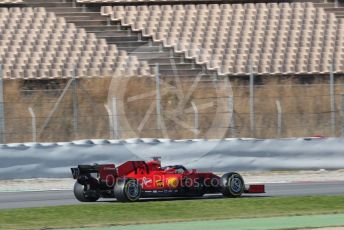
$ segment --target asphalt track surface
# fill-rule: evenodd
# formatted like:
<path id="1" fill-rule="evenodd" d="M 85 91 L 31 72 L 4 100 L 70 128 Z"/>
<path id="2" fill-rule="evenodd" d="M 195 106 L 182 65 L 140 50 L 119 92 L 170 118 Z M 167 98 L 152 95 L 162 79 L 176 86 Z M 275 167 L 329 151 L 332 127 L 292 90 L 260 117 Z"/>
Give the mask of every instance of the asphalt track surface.
<path id="1" fill-rule="evenodd" d="M 33 207 L 40 207 L 66 205 L 82 204 L 75 199 L 72 191 L 41 191 L 39 192 L 6 192 L 0 193 L 0 209 L 26 208 Z M 344 181 L 336 181 L 332 182 L 309 182 L 287 183 L 280 183 L 266 184 L 266 194 L 243 195 L 247 197 L 252 196 L 266 197 L 277 196 L 293 196 L 316 195 L 327 195 L 344 194 Z M 223 197 L 219 194 L 214 194 L 210 195 L 206 195 L 201 198 L 187 198 L 190 199 L 220 199 Z M 101 203 L 106 203 L 114 205 L 117 201 L 114 199 L 102 199 L 94 204 Z M 182 198 L 165 198 L 161 199 L 144 199 L 141 201 L 147 202 L 159 200 L 173 200 L 184 199 Z"/>

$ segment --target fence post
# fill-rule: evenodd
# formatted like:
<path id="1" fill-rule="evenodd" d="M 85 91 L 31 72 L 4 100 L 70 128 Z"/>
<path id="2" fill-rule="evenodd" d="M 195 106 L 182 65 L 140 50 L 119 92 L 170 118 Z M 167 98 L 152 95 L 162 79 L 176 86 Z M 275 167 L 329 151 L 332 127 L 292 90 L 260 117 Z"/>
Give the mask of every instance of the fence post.
<path id="1" fill-rule="evenodd" d="M 252 135 L 252 137 L 255 137 L 255 116 L 254 99 L 254 77 L 253 73 L 252 60 L 250 60 L 250 75 L 249 90 L 250 95 L 249 100 L 250 118 L 250 127 Z"/>
<path id="2" fill-rule="evenodd" d="M 159 65 L 160 64 L 156 63 L 155 71 L 156 81 L 156 115 L 157 113 L 156 123 L 157 129 L 161 129 L 161 110 L 160 103 L 161 105 L 160 85 L 159 69 Z"/>
<path id="3" fill-rule="evenodd" d="M 194 111 L 194 128 L 195 138 L 198 138 L 199 130 L 199 116 L 197 107 L 193 101 L 192 100 L 191 104 Z"/>
<path id="4" fill-rule="evenodd" d="M 113 134 L 114 127 L 113 124 L 112 112 L 107 104 L 104 104 L 104 106 L 106 110 L 108 115 L 109 127 L 109 139 L 113 139 L 115 138 Z"/>
<path id="5" fill-rule="evenodd" d="M 37 137 L 36 122 L 36 117 L 34 112 L 32 108 L 30 106 L 28 109 L 32 119 L 32 140 L 33 142 L 37 142 Z"/>
<path id="6" fill-rule="evenodd" d="M 341 137 L 344 137 L 344 94 L 341 94 Z"/>
<path id="7" fill-rule="evenodd" d="M 5 119 L 4 102 L 4 96 L 3 77 L 2 64 L 0 64 L 0 143 L 5 143 Z"/>
<path id="8" fill-rule="evenodd" d="M 113 121 L 112 119 L 113 129 L 113 135 L 116 139 L 120 139 L 120 135 L 119 120 L 119 116 L 117 112 L 117 99 L 116 97 L 112 97 L 112 117 Z"/>
<path id="9" fill-rule="evenodd" d="M 336 114 L 335 97 L 335 90 L 334 79 L 333 68 L 333 64 L 331 64 L 330 67 L 330 83 L 329 88 L 330 94 L 330 98 L 331 116 L 331 132 L 332 136 L 336 136 L 335 127 L 336 129 Z"/>
<path id="10" fill-rule="evenodd" d="M 233 96 L 229 96 L 228 99 L 228 106 L 229 120 L 229 124 L 230 134 L 233 139 L 236 136 L 235 125 L 234 113 L 233 104 Z"/>
<path id="11" fill-rule="evenodd" d="M 276 100 L 277 116 L 277 137 L 279 138 L 281 137 L 282 125 L 282 110 L 281 105 L 279 100 Z"/>
<path id="12" fill-rule="evenodd" d="M 59 106 L 62 100 L 67 92 L 73 81 L 73 79 L 70 79 L 67 83 L 58 99 L 55 103 L 54 106 L 50 112 L 43 125 L 39 132 L 39 134 L 40 136 L 50 122 L 54 113 L 55 113 Z"/>
<path id="13" fill-rule="evenodd" d="M 78 130 L 78 103 L 77 88 L 76 71 L 76 67 L 74 67 L 73 72 L 73 77 L 72 75 L 73 81 L 72 97 L 73 109 L 73 129 L 75 137 L 77 136 Z"/>

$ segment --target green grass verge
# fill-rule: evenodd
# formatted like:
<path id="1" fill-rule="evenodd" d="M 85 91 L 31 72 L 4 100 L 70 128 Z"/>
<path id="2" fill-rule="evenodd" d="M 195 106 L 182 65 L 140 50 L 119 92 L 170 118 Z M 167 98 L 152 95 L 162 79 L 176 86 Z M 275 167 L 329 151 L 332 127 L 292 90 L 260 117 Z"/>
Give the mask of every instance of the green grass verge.
<path id="1" fill-rule="evenodd" d="M 205 220 L 260 217 L 281 216 L 344 213 L 344 196 L 308 196 L 304 197 L 282 197 L 260 198 L 223 199 L 193 200 L 159 201 L 128 203 L 101 203 L 88 205 L 78 205 L 38 208 L 32 208 L 5 210 L 0 210 L 0 229 L 34 229 L 61 228 L 114 225 L 119 225 L 169 222 L 182 221 Z"/>

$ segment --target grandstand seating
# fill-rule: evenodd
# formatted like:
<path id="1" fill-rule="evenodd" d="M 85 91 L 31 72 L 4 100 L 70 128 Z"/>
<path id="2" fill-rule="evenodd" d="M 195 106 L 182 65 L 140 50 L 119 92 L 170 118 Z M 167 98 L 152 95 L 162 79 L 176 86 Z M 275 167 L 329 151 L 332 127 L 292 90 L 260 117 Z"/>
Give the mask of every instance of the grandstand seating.
<path id="1" fill-rule="evenodd" d="M 78 3 L 84 3 L 88 4 L 95 3 L 100 3 L 104 4 L 109 3 L 149 3 L 154 2 L 152 3 L 157 3 L 170 2 L 168 3 L 175 2 L 185 2 L 185 0 L 77 0 Z M 213 0 L 203 0 L 205 3 L 206 1 L 209 2 Z M 194 1 L 195 0 L 191 0 L 190 2 Z M 199 1 L 203 1 L 201 0 L 196 0 Z M 219 0 L 214 0 L 217 1 Z"/>
<path id="2" fill-rule="evenodd" d="M 144 4 L 151 3 L 157 4 L 162 3 L 188 3 L 186 2 L 193 3 L 225 3 L 229 4 L 240 3 L 256 3 L 277 2 L 292 2 L 289 0 L 238 0 L 77 0 L 78 3 L 87 4 L 112 4 L 117 3 L 121 4 L 126 3 L 134 3 L 132 4 L 139 3 L 146 3 Z M 322 3 L 325 1 L 323 0 L 311 0 L 313 2 L 317 2 Z"/>
<path id="3" fill-rule="evenodd" d="M 344 20 L 336 18 L 334 14 L 325 12 L 323 8 L 317 8 L 311 3 L 297 3 L 221 4 L 152 5 L 128 6 L 102 6 L 101 14 L 110 17 L 113 22 L 120 22 L 124 26 L 130 26 L 132 30 L 142 32 L 143 36 L 150 37 L 156 42 L 162 42 L 165 47 L 172 47 L 176 53 L 183 53 L 187 58 L 195 59 L 197 64 L 205 64 L 209 70 L 217 70 L 219 75 L 247 75 L 250 71 L 250 62 L 253 67 L 253 72 L 260 74 L 299 74 L 328 73 L 332 62 L 334 72 L 343 72 L 344 68 L 343 62 L 344 54 Z"/>
<path id="4" fill-rule="evenodd" d="M 124 76 L 150 75 L 150 69 L 147 63 L 139 61 L 136 56 L 130 56 L 123 50 L 119 51 L 115 45 L 108 45 L 104 39 L 97 39 L 95 35 L 91 33 L 87 33 L 83 28 L 77 28 L 73 23 L 66 23 L 65 19 L 61 17 L 57 17 L 54 13 L 48 12 L 43 8 L 25 8 L 14 7 L 10 8 L 0 8 L 0 58 L 3 70 L 3 78 L 68 78 L 73 76 L 80 77 L 107 76 Z"/>
<path id="5" fill-rule="evenodd" d="M 19 75 L 28 78 L 36 76 L 41 77 L 70 77 L 75 67 L 77 76 L 107 75 L 126 72 L 131 74 L 150 75 L 150 67 L 158 63 L 162 63 L 161 72 L 170 76 L 175 74 L 175 69 L 181 70 L 178 74 L 184 76 L 215 72 L 219 75 L 247 75 L 251 72 L 250 63 L 254 73 L 266 75 L 275 74 L 321 74 L 329 72 L 331 62 L 335 73 L 341 73 L 344 69 L 343 59 L 344 49 L 343 19 L 325 11 L 322 7 L 315 7 L 313 3 L 282 3 L 208 4 L 142 5 L 130 5 L 102 6 L 100 15 L 96 13 L 100 8 L 67 7 L 72 1 L 39 1 L 25 0 L 25 6 L 46 6 L 46 12 L 41 8 L 24 8 L 20 14 L 20 8 L 8 10 L 1 8 L 5 13 L 0 16 L 4 33 L 0 37 L 2 53 L 0 58 L 4 69 L 4 77 L 14 78 Z M 38 51 L 35 44 L 30 46 L 19 41 L 29 36 L 35 37 L 41 37 Z M 69 29 L 61 29 L 53 35 L 48 25 L 44 25 L 45 21 L 52 22 L 50 26 L 57 27 L 60 22 Z M 31 31 L 27 25 L 19 26 L 22 22 L 32 20 L 40 29 Z M 77 0 L 81 3 L 110 3 L 114 0 Z M 35 20 L 29 11 L 38 11 L 43 13 L 41 21 Z M 93 42 L 93 46 L 78 45 L 72 51 L 67 48 L 78 44 L 87 44 Z M 65 62 L 58 61 L 59 65 L 50 60 L 56 61 L 60 55 L 66 58 Z M 14 32 L 16 41 L 11 41 L 5 36 L 10 36 Z M 51 46 L 46 43 L 56 43 L 62 36 L 63 42 Z M 18 0 L 0 2 L 16 3 L 23 2 Z M 95 44 L 104 48 L 94 48 Z M 119 60 L 125 64 L 116 64 Z M 26 61 L 33 59 L 33 64 Z M 9 19 L 13 16 L 19 20 Z M 69 60 L 76 56 L 75 61 Z M 43 38 L 43 34 L 50 35 Z M 9 20 L 10 26 L 6 25 Z"/>
<path id="6" fill-rule="evenodd" d="M 3 4 L 19 4 L 24 3 L 24 0 L 0 0 L 0 5 Z"/>

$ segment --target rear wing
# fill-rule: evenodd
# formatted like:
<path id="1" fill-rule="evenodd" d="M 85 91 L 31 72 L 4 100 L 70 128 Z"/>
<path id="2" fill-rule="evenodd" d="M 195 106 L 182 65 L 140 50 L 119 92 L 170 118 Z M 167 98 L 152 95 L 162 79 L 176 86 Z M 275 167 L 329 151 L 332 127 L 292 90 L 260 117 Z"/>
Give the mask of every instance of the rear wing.
<path id="1" fill-rule="evenodd" d="M 136 175 L 140 170 L 148 174 L 150 170 L 149 166 L 148 165 L 145 161 L 128 161 L 115 168 L 115 164 L 105 164 L 83 165 L 79 165 L 76 167 L 71 168 L 71 171 L 74 179 L 78 179 L 80 175 L 81 176 L 84 175 L 88 175 L 92 173 L 99 173 L 101 179 L 104 179 L 109 175 L 121 176 L 120 177 L 126 176 L 133 171 Z"/>
<path id="2" fill-rule="evenodd" d="M 77 165 L 79 166 L 75 168 L 71 168 L 71 171 L 74 179 L 76 179 L 81 175 L 83 175 L 93 173 L 98 173 L 99 167 L 98 165 Z"/>
<path id="3" fill-rule="evenodd" d="M 105 164 L 101 165 L 96 164 L 92 165 L 78 165 L 78 167 L 72 168 L 71 169 L 72 174 L 74 179 L 78 179 L 80 175 L 88 175 L 92 173 L 104 174 L 107 173 L 111 172 L 114 173 L 115 171 L 115 165 L 113 164 Z"/>

